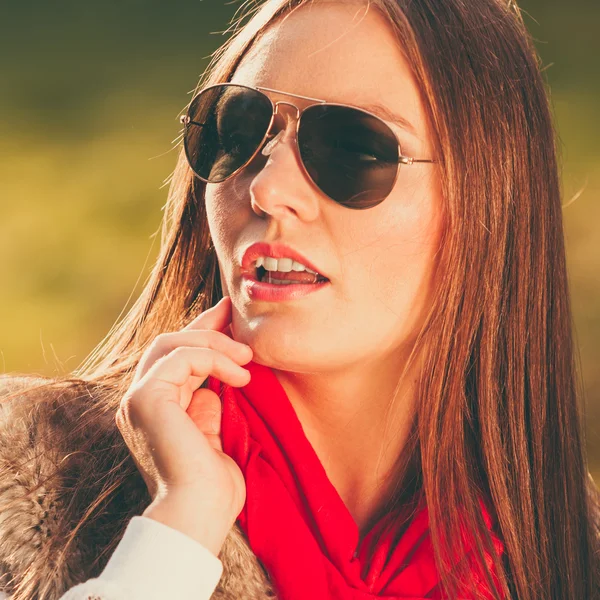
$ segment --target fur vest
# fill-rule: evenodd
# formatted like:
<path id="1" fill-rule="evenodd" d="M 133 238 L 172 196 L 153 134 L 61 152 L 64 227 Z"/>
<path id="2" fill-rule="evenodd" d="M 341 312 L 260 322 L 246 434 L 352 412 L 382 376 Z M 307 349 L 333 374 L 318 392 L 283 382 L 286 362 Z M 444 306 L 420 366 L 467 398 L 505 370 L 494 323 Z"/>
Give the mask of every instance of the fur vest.
<path id="1" fill-rule="evenodd" d="M 122 536 L 131 517 L 141 514 L 152 501 L 145 484 L 130 455 L 111 414 L 96 403 L 97 394 L 91 384 L 64 385 L 50 393 L 26 389 L 49 381 L 40 377 L 5 375 L 0 377 L 0 589 L 12 595 L 19 586 L 27 600 L 56 600 L 71 587 L 100 574 Z M 249 546 L 246 536 L 236 523 L 229 534 L 219 556 L 223 564 L 223 575 L 211 599 L 217 600 L 260 600 L 276 598 L 268 574 Z M 93 426 L 82 427 L 84 411 L 93 411 Z M 129 474 L 120 485 L 116 485 L 109 475 L 116 472 Z"/>

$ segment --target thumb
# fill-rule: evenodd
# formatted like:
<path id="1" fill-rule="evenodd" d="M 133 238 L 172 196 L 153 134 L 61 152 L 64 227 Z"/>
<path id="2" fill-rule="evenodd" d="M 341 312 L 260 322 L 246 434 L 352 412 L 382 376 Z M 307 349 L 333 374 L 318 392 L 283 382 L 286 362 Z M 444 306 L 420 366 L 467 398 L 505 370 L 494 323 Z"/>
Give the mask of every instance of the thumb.
<path id="1" fill-rule="evenodd" d="M 189 405 L 186 411 L 188 415 L 201 432 L 203 433 L 213 448 L 222 451 L 222 443 L 220 438 L 222 409 L 221 400 L 217 394 L 211 390 L 204 388 L 199 388 L 193 394 Z"/>

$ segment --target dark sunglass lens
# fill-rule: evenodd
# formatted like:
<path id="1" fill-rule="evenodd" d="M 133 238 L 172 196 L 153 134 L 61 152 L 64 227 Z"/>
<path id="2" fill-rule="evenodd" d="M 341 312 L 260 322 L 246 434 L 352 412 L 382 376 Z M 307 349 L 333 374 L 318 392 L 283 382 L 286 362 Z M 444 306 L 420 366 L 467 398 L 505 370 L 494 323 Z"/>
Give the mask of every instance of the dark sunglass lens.
<path id="1" fill-rule="evenodd" d="M 375 205 L 385 198 L 392 189 L 398 169 L 398 142 L 392 130 L 379 119 L 359 110 L 349 107 L 315 104 L 306 109 L 302 115 L 298 133 L 298 142 L 303 163 L 314 182 L 326 195 L 349 208 L 364 209 Z"/>
<path id="2" fill-rule="evenodd" d="M 189 122 L 185 125 L 184 146 L 188 161 L 194 172 L 202 178 L 212 183 L 217 183 L 223 181 L 238 169 L 248 162 L 261 143 L 268 129 L 272 114 L 272 106 L 268 98 L 260 92 L 243 86 L 233 85 L 223 85 L 206 88 L 193 100 L 188 110 Z"/>

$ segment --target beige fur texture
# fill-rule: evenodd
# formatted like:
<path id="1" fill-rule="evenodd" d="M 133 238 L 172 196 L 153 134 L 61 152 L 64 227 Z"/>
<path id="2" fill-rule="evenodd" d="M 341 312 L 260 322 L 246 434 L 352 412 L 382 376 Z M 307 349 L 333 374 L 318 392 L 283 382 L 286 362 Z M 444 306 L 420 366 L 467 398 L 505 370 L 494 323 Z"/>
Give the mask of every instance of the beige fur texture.
<path id="1" fill-rule="evenodd" d="M 142 513 L 150 498 L 142 478 L 136 470 L 117 488 L 109 486 L 107 473 L 125 464 L 130 470 L 133 463 L 111 415 L 94 403 L 98 395 L 92 386 L 66 386 L 51 392 L 30 390 L 32 386 L 48 381 L 34 376 L 21 377 L 0 375 L 0 589 L 23 600 L 56 600 L 74 585 L 100 575 L 132 516 Z M 218 600 L 262 600 L 276 597 L 267 572 L 249 547 L 245 534 L 236 523 L 232 529 L 219 556 L 223 564 L 223 575 L 211 599 Z M 86 431 L 81 416 L 83 411 L 97 409 L 93 432 Z M 95 443 L 91 452 L 81 452 L 84 440 L 92 434 Z M 85 515 L 84 525 L 76 527 Z M 107 496 L 105 500 L 98 500 L 102 494 Z M 67 540 L 74 533 L 72 544 Z"/>

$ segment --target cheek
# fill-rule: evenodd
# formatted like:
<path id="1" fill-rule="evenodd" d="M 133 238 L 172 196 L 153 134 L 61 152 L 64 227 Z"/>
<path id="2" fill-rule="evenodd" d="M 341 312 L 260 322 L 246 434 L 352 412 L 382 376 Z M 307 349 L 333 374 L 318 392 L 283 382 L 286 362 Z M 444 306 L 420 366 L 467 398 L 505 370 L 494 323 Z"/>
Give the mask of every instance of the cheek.
<path id="1" fill-rule="evenodd" d="M 210 226 L 221 231 L 238 231 L 243 228 L 252 215 L 252 210 L 249 200 L 250 195 L 249 190 L 254 174 L 246 169 L 237 175 L 222 183 L 214 184 L 207 184 L 204 201 Z"/>
<path id="2" fill-rule="evenodd" d="M 398 237 L 395 243 L 391 244 L 376 257 L 366 284 L 373 292 L 377 299 L 398 314 L 408 308 L 417 308 L 423 299 L 424 293 L 429 281 L 432 250 L 428 244 L 419 242 L 412 239 Z"/>
<path id="3" fill-rule="evenodd" d="M 229 212 L 226 200 L 227 193 L 222 185 L 216 185 L 207 184 L 204 202 L 206 207 L 207 218 L 213 237 L 222 235 L 222 232 L 226 231 L 227 217 Z"/>
<path id="4" fill-rule="evenodd" d="M 235 191 L 230 182 L 219 184 L 208 184 L 206 188 L 205 200 L 207 219 L 211 235 L 219 258 L 223 258 L 222 249 L 231 247 L 231 239 L 237 239 L 239 233 L 244 227 L 245 214 L 236 197 Z"/>
<path id="5" fill-rule="evenodd" d="M 441 224 L 439 195 L 432 186 L 422 186 L 420 192 L 406 188 L 388 198 L 389 202 L 384 204 L 378 214 L 373 213 L 355 230 L 363 237 L 360 245 L 363 249 L 354 260 L 360 261 L 360 265 L 348 266 L 352 271 L 360 274 L 356 282 L 377 305 L 383 305 L 399 316 L 412 309 L 416 310 L 427 300 L 431 273 L 434 265 L 434 256 L 438 248 Z"/>

